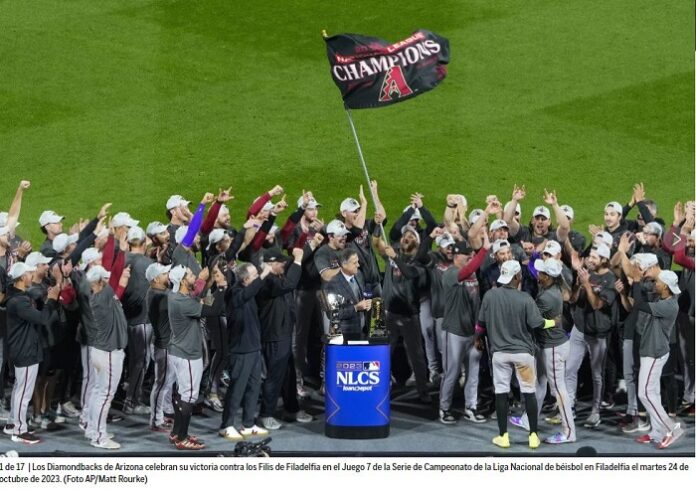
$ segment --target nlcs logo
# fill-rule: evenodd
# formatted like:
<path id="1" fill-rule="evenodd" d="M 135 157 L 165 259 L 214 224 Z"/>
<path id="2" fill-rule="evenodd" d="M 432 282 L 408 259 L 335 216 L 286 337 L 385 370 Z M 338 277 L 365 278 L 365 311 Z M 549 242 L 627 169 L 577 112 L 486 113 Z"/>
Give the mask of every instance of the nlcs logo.
<path id="1" fill-rule="evenodd" d="M 337 386 L 368 386 L 380 384 L 380 361 L 356 361 L 351 362 L 337 362 Z"/>

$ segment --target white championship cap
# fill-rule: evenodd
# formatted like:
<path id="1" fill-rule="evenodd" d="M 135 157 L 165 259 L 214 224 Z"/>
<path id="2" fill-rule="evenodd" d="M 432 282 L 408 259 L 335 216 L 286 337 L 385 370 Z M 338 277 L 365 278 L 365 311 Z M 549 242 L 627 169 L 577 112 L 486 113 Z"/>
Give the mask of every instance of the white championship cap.
<path id="1" fill-rule="evenodd" d="M 171 269 L 171 265 L 165 266 L 159 263 L 155 262 L 155 263 L 150 264 L 147 268 L 145 272 L 145 276 L 148 282 L 152 282 L 155 278 L 164 273 L 168 273 Z"/>
<path id="2" fill-rule="evenodd" d="M 669 270 L 663 270 L 659 273 L 658 278 L 659 280 L 667 285 L 673 294 L 679 294 L 682 292 L 678 286 L 678 277 L 673 271 Z"/>
<path id="3" fill-rule="evenodd" d="M 661 238 L 663 235 L 663 227 L 658 223 L 654 221 L 646 224 L 643 228 L 643 233 L 646 234 L 651 234 L 656 235 Z"/>
<path id="4" fill-rule="evenodd" d="M 510 245 L 509 241 L 505 240 L 501 240 L 499 239 L 494 242 L 492 246 L 492 252 L 495 254 L 499 252 L 501 250 L 507 247 L 508 247 L 509 249 Z"/>
<path id="5" fill-rule="evenodd" d="M 622 205 L 618 202 L 614 201 L 608 203 L 605 207 L 605 211 L 612 211 L 617 213 L 620 215 L 624 214 L 623 213 L 623 209 Z"/>
<path id="6" fill-rule="evenodd" d="M 443 249 L 455 244 L 455 241 L 451 235 L 451 234 L 447 233 L 443 233 L 441 236 L 437 237 L 435 241 L 438 247 L 443 248 Z"/>
<path id="7" fill-rule="evenodd" d="M 31 267 L 35 267 L 40 264 L 49 264 L 53 260 L 49 257 L 44 256 L 41 252 L 36 251 L 30 253 L 25 259 L 25 263 Z"/>
<path id="8" fill-rule="evenodd" d="M 146 230 L 146 234 L 149 236 L 153 236 L 167 231 L 167 226 L 162 223 L 158 221 L 155 221 L 148 224 Z"/>
<path id="9" fill-rule="evenodd" d="M 139 221 L 132 219 L 129 213 L 125 212 L 120 212 L 113 216 L 111 221 L 111 225 L 116 228 L 122 226 L 133 227 L 138 225 Z"/>
<path id="10" fill-rule="evenodd" d="M 11 267 L 8 275 L 12 281 L 19 279 L 23 275 L 28 272 L 32 272 L 36 271 L 36 268 L 29 265 L 23 262 L 15 262 Z"/>
<path id="11" fill-rule="evenodd" d="M 536 259 L 534 263 L 534 267 L 538 272 L 542 272 L 554 278 L 560 276 L 562 269 L 562 265 L 560 261 L 554 258 L 550 258 L 545 260 Z"/>
<path id="12" fill-rule="evenodd" d="M 602 242 L 610 248 L 613 244 L 613 237 L 610 232 L 603 231 L 598 233 L 595 237 L 599 237 L 602 241 Z"/>
<path id="13" fill-rule="evenodd" d="M 187 206 L 191 203 L 186 200 L 180 195 L 171 195 L 167 201 L 166 206 L 168 210 L 181 206 Z"/>
<path id="14" fill-rule="evenodd" d="M 169 278 L 172 285 L 172 292 L 178 292 L 180 287 L 181 282 L 185 276 L 187 271 L 183 264 L 178 266 L 174 267 L 169 271 Z"/>
<path id="15" fill-rule="evenodd" d="M 81 255 L 81 264 L 80 268 L 83 270 L 93 262 L 97 260 L 101 259 L 102 255 L 96 248 L 91 247 L 84 250 Z"/>
<path id="16" fill-rule="evenodd" d="M 533 213 L 533 217 L 542 216 L 543 216 L 547 219 L 551 219 L 551 214 L 549 209 L 547 207 L 543 206 L 538 206 L 534 209 Z"/>
<path id="17" fill-rule="evenodd" d="M 88 282 L 92 283 L 96 282 L 100 280 L 108 280 L 111 275 L 104 267 L 98 265 L 93 267 L 87 272 L 85 276 Z"/>
<path id="18" fill-rule="evenodd" d="M 514 277 L 521 272 L 521 267 L 518 261 L 514 260 L 510 260 L 503 263 L 501 267 L 500 275 L 497 282 L 503 284 L 509 284 Z"/>
<path id="19" fill-rule="evenodd" d="M 572 207 L 568 205 L 563 205 L 559 207 L 561 208 L 568 219 L 573 220 L 574 218 L 574 211 Z"/>
<path id="20" fill-rule="evenodd" d="M 553 256 L 557 256 L 556 255 L 561 253 L 561 246 L 557 241 L 553 240 L 548 240 L 545 247 L 542 253 L 547 253 Z"/>
<path id="21" fill-rule="evenodd" d="M 304 208 L 305 209 L 315 209 L 322 206 L 314 198 L 310 198 L 307 204 Z M 302 209 L 304 204 L 304 196 L 300 196 L 298 199 L 297 203 L 297 207 Z"/>
<path id="22" fill-rule="evenodd" d="M 656 255 L 652 253 L 637 253 L 632 256 L 631 259 L 636 262 L 641 270 L 646 270 L 658 264 L 658 259 Z"/>
<path id="23" fill-rule="evenodd" d="M 137 226 L 132 226 L 128 231 L 127 236 L 127 240 L 129 243 L 133 241 L 137 241 L 142 242 L 146 240 L 146 236 L 145 232 L 141 227 Z"/>
<path id="24" fill-rule="evenodd" d="M 356 212 L 361 207 L 359 202 L 355 199 L 350 197 L 343 200 L 340 205 L 340 212 Z"/>
<path id="25" fill-rule="evenodd" d="M 490 230 L 491 232 L 496 231 L 502 228 L 507 228 L 509 231 L 509 227 L 506 221 L 502 219 L 497 219 L 493 221 L 493 222 L 490 226 Z"/>
<path id="26" fill-rule="evenodd" d="M 79 236 L 77 233 L 69 235 L 64 233 L 61 233 L 54 238 L 52 242 L 52 248 L 59 254 L 63 252 L 67 249 L 69 245 L 77 243 Z"/>
<path id="27" fill-rule="evenodd" d="M 223 229 L 219 228 L 215 228 L 217 229 L 212 230 L 208 236 L 209 244 L 209 248 L 212 248 L 225 237 L 226 233 Z"/>
<path id="28" fill-rule="evenodd" d="M 49 224 L 53 224 L 61 221 L 65 218 L 59 215 L 51 210 L 46 210 L 40 215 L 39 220 L 40 226 L 43 227 Z"/>
<path id="29" fill-rule="evenodd" d="M 611 253 L 609 247 L 603 243 L 602 243 L 597 246 L 592 248 L 599 256 L 608 259 L 612 258 L 611 257 Z"/>
<path id="30" fill-rule="evenodd" d="M 348 234 L 348 230 L 343 222 L 335 219 L 328 223 L 326 230 L 327 234 L 333 234 L 339 236 L 343 236 Z"/>

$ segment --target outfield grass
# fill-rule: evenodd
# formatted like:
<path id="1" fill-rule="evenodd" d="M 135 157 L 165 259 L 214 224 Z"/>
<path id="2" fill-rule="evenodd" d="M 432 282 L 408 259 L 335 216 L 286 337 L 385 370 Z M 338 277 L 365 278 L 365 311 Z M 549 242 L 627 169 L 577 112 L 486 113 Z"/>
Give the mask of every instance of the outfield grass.
<path id="1" fill-rule="evenodd" d="M 19 233 L 39 244 L 38 214 L 51 207 L 71 220 L 95 214 L 103 201 L 114 202 L 113 211 L 126 210 L 144 222 L 163 218 L 164 201 L 175 192 L 194 200 L 221 185 L 232 185 L 237 199 L 232 206 L 233 222 L 238 225 L 252 197 L 280 182 L 294 201 L 303 189 L 313 189 L 327 218 L 346 195 L 357 195 L 362 175 L 337 88 L 332 83 L 320 33 L 354 32 L 398 41 L 418 28 L 427 28 L 450 39 L 452 55 L 448 78 L 435 90 L 416 99 L 379 110 L 353 112 L 371 174 L 379 180 L 382 198 L 393 218 L 406 205 L 409 193 L 419 191 L 438 216 L 446 193 L 464 193 L 473 207 L 493 192 L 506 201 L 514 183 L 525 183 L 530 193 L 522 208 L 528 212 L 540 202 L 544 186 L 558 190 L 560 201 L 574 205 L 579 228 L 585 232 L 589 222 L 601 223 L 604 202 L 628 200 L 633 182 L 645 181 L 648 196 L 657 200 L 668 222 L 674 200 L 694 197 L 694 4 L 682 1 L 442 1 L 438 2 L 368 1 L 334 2 L 187 1 L 5 1 L 0 3 L 0 209 L 7 209 L 19 179 L 30 179 L 33 184 L 25 198 Z"/>

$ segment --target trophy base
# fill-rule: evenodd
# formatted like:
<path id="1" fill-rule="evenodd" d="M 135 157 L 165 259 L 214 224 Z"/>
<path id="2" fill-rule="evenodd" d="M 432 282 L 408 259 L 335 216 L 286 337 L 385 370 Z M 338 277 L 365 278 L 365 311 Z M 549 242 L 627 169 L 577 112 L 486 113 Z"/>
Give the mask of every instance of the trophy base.
<path id="1" fill-rule="evenodd" d="M 369 439 L 388 438 L 390 431 L 390 425 L 366 427 L 346 426 L 334 426 L 329 424 L 325 424 L 325 436 L 338 439 Z"/>

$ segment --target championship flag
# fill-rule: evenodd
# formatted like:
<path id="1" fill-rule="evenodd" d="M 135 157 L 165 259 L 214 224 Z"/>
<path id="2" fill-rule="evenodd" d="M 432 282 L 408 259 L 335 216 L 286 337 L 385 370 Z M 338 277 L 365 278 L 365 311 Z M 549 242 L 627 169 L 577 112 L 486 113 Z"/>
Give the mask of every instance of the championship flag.
<path id="1" fill-rule="evenodd" d="M 352 109 L 377 108 L 403 101 L 415 97 L 436 87 L 446 76 L 449 59 L 449 40 L 427 30 L 420 29 L 402 41 L 391 44 L 382 39 L 355 34 L 341 34 L 325 38 L 332 77 L 341 92 L 345 106 Z"/>

